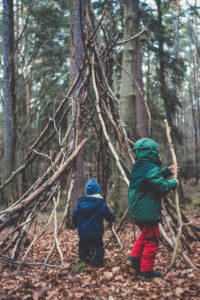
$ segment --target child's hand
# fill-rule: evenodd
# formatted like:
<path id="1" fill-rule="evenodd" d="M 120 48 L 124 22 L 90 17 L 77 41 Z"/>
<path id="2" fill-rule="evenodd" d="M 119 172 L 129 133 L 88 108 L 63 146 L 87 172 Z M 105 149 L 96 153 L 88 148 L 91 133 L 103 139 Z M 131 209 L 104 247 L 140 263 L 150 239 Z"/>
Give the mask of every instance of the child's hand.
<path id="1" fill-rule="evenodd" d="M 178 174 L 179 170 L 179 166 L 177 166 L 177 170 L 175 167 L 175 165 L 171 165 L 170 167 L 169 165 L 169 168 L 173 175 L 175 172 L 176 171 L 177 171 Z"/>

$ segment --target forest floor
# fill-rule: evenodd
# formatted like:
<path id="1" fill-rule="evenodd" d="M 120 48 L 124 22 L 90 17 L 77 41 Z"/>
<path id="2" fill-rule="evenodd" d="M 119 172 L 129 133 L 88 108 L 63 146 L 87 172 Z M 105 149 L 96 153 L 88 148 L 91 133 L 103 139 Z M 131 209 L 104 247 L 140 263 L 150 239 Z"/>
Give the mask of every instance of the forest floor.
<path id="1" fill-rule="evenodd" d="M 94 268 L 79 262 L 77 250 L 78 238 L 76 231 L 64 229 L 59 238 L 60 246 L 64 256 L 64 261 L 61 269 L 37 267 L 10 268 L 4 264 L 0 263 L 0 300 L 31 299 L 35 300 L 44 299 L 74 299 L 114 300 L 123 299 L 129 300 L 154 299 L 200 299 L 200 245 L 199 242 L 193 242 L 191 246 L 195 252 L 191 257 L 192 261 L 199 267 L 199 269 L 194 271 L 177 258 L 176 269 L 167 271 L 170 261 L 171 254 L 161 243 L 156 262 L 156 268 L 162 272 L 162 277 L 151 280 L 143 280 L 140 276 L 136 276 L 133 269 L 126 265 L 126 260 L 134 240 L 133 225 L 127 224 L 120 238 L 124 247 L 122 252 L 117 245 L 111 242 L 106 249 L 105 262 L 103 268 Z M 33 248 L 27 260 L 37 262 L 44 261 L 52 244 L 53 238 L 52 231 L 45 236 L 43 236 Z M 49 262 L 51 264 L 60 265 L 59 255 L 56 251 Z M 200 227 L 200 216 L 191 217 L 195 224 Z M 108 240 L 111 234 L 110 230 L 106 230 L 104 241 Z"/>

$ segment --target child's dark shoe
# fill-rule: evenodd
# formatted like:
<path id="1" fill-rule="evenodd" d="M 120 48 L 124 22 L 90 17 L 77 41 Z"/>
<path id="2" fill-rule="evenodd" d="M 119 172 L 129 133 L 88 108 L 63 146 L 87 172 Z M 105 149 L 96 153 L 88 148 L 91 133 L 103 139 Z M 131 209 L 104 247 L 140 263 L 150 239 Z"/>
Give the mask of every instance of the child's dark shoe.
<path id="1" fill-rule="evenodd" d="M 146 279 L 155 278 L 156 277 L 160 277 L 161 275 L 162 274 L 158 271 L 143 271 L 145 272 L 140 272 L 140 275 Z"/>
<path id="2" fill-rule="evenodd" d="M 88 264 L 90 264 L 90 257 L 88 256 L 86 257 L 80 259 L 80 260 L 85 263 Z"/>
<path id="3" fill-rule="evenodd" d="M 136 274 L 140 274 L 140 258 L 136 258 L 131 256 L 129 256 L 126 262 L 127 265 L 133 268 L 134 268 L 134 269 L 136 273 Z"/>
<path id="4" fill-rule="evenodd" d="M 91 266 L 95 268 L 102 268 L 103 266 L 103 262 L 102 264 L 100 263 L 91 263 Z"/>

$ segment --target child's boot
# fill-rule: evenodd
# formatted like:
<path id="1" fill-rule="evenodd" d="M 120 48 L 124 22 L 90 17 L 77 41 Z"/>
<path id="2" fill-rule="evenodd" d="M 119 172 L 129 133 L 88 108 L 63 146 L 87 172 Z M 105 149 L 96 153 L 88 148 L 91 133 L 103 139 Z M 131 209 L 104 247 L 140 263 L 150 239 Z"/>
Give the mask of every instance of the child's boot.
<path id="1" fill-rule="evenodd" d="M 142 271 L 144 272 L 140 272 L 140 275 L 146 279 L 155 278 L 156 277 L 160 277 L 161 275 L 162 274 L 158 271 Z"/>
<path id="2" fill-rule="evenodd" d="M 126 264 L 131 267 L 134 268 L 134 269 L 136 273 L 136 274 L 140 274 L 140 258 L 136 258 L 136 257 L 129 256 L 127 260 Z"/>

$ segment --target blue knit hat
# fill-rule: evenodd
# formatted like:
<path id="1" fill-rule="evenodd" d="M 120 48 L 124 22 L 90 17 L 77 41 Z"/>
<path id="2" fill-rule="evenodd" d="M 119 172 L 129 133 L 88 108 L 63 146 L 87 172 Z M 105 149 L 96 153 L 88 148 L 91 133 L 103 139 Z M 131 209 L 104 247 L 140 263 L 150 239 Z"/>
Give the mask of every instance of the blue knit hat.
<path id="1" fill-rule="evenodd" d="M 91 195 L 100 193 L 101 192 L 101 188 L 99 184 L 94 178 L 90 178 L 86 184 L 85 187 L 85 192 L 87 195 Z"/>

